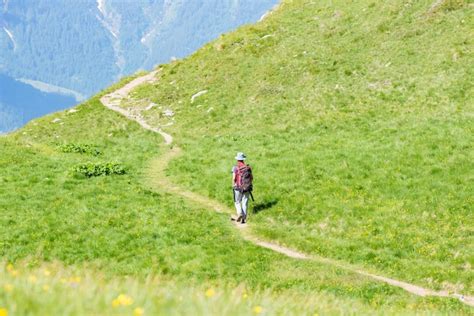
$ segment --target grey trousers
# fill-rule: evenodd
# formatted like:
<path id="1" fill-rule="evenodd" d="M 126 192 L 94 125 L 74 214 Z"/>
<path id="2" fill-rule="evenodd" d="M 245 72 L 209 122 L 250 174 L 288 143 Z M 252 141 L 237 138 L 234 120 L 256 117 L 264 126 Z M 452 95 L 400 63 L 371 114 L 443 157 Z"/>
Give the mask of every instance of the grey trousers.
<path id="1" fill-rule="evenodd" d="M 245 219 L 247 216 L 248 204 L 250 192 L 241 192 L 237 190 L 234 190 L 234 201 L 236 209 L 237 215 L 238 216 L 243 216 Z"/>

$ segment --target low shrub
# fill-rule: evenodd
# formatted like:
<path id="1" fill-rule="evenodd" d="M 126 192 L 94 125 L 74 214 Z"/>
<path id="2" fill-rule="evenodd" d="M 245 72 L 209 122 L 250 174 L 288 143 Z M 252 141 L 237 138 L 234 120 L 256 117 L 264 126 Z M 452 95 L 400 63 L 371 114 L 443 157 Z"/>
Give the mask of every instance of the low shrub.
<path id="1" fill-rule="evenodd" d="M 101 176 L 116 175 L 122 175 L 126 173 L 124 166 L 118 163 L 111 162 L 101 163 L 95 163 L 90 162 L 86 163 L 79 164 L 73 167 L 73 172 L 77 174 L 81 174 L 87 177 Z"/>
<path id="2" fill-rule="evenodd" d="M 78 144 L 71 143 L 67 144 L 64 144 L 58 147 L 64 153 L 72 153 L 89 154 L 94 156 L 98 156 L 102 153 L 94 146 L 89 144 Z"/>

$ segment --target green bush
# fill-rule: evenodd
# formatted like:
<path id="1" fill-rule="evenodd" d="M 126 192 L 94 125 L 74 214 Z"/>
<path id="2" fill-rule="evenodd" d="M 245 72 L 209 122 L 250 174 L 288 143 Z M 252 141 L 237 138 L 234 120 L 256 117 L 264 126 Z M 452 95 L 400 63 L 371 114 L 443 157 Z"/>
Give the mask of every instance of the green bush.
<path id="1" fill-rule="evenodd" d="M 87 162 L 89 163 L 84 163 L 76 165 L 73 169 L 73 172 L 77 174 L 81 174 L 87 177 L 101 176 L 104 175 L 106 176 L 111 175 L 122 175 L 126 173 L 125 168 L 121 164 L 117 163 L 110 162 L 102 163 L 95 163 Z"/>
<path id="2" fill-rule="evenodd" d="M 65 153 L 72 153 L 89 154 L 95 156 L 97 156 L 101 154 L 101 153 L 95 146 L 87 144 L 78 144 L 70 143 L 68 144 L 64 144 L 60 146 L 59 147 L 60 150 Z"/>

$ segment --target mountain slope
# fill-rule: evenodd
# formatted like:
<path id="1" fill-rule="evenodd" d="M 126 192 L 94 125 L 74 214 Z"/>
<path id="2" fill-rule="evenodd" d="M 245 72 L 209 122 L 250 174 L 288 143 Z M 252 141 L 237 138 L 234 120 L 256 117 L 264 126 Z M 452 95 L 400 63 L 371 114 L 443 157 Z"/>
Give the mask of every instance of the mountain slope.
<path id="1" fill-rule="evenodd" d="M 127 101 L 132 90 L 143 84 L 156 82 L 156 77 L 157 71 L 154 71 L 138 77 L 115 91 L 100 98 L 101 103 L 106 107 L 138 123 L 142 128 L 159 134 L 163 137 L 164 143 L 171 147 L 168 151 L 152 162 L 150 169 L 147 173 L 150 182 L 156 190 L 167 192 L 171 194 L 180 196 L 189 201 L 192 201 L 206 207 L 219 213 L 226 213 L 231 214 L 235 212 L 232 208 L 229 208 L 221 204 L 216 201 L 182 188 L 169 181 L 166 175 L 169 162 L 181 154 L 181 149 L 173 144 L 173 137 L 160 128 L 153 127 L 146 123 L 141 116 L 134 113 L 132 108 L 126 110 L 119 107 L 118 105 Z M 273 251 L 298 260 L 309 260 L 343 269 L 361 276 L 368 277 L 405 290 L 410 293 L 423 297 L 429 296 L 436 297 L 454 298 L 458 299 L 467 305 L 474 306 L 474 297 L 460 293 L 451 293 L 448 291 L 435 291 L 402 281 L 396 280 L 366 272 L 348 264 L 322 257 L 309 255 L 280 245 L 274 242 L 263 241 L 259 238 L 249 233 L 245 224 L 234 222 L 235 225 L 241 233 L 241 237 L 253 244 Z"/>
<path id="2" fill-rule="evenodd" d="M 366 310 L 376 314 L 409 312 L 413 309 L 427 313 L 431 311 L 466 311 L 466 307 L 454 300 L 414 297 L 400 290 L 341 269 L 316 262 L 297 261 L 253 245 L 242 239 L 230 224 L 227 214 L 216 216 L 213 211 L 193 202 L 165 192 L 150 188 L 148 169 L 151 159 L 167 149 L 158 147 L 163 139 L 103 107 L 97 96 L 71 111 L 55 114 L 33 121 L 19 131 L 0 139 L 0 165 L 2 190 L 0 194 L 0 236 L 2 258 L 19 266 L 33 267 L 44 262 L 57 261 L 63 264 L 77 266 L 81 276 L 92 270 L 105 275 L 114 285 L 125 276 L 135 277 L 137 286 L 143 286 L 142 279 L 155 277 L 168 279 L 179 284 L 208 284 L 226 288 L 225 293 L 245 287 L 252 293 L 262 290 L 301 297 L 294 303 L 310 312 L 323 313 L 341 311 Z M 26 269 L 14 284 L 19 288 L 14 296 L 0 291 L 0 306 L 19 306 L 12 311 L 22 311 L 21 306 L 29 306 L 29 310 L 43 311 L 42 302 L 28 299 L 45 284 L 51 287 L 53 297 L 64 296 L 63 302 L 68 301 L 70 285 L 41 277 L 41 282 L 31 284 L 32 275 L 37 275 L 38 271 Z M 115 163 L 124 167 L 127 174 L 97 177 L 87 177 L 78 172 L 76 166 Z M 112 299 L 118 294 L 107 287 L 105 295 L 92 300 L 88 310 L 113 312 Z M 83 306 L 58 303 L 48 310 L 62 314 L 84 312 Z M 98 283 L 90 281 L 80 286 L 79 301 L 88 300 L 87 290 L 103 285 L 100 277 Z M 134 297 L 152 295 L 150 291 L 137 293 L 129 288 Z M 189 290 L 184 286 L 177 289 L 184 297 Z M 152 309 L 165 310 L 165 306 L 154 304 Z M 273 294 L 269 294 L 265 300 L 271 305 Z M 61 269 L 54 269 L 52 273 L 61 275 Z M 71 148 L 81 148 L 85 150 L 74 152 Z M 274 304 L 277 311 L 284 307 Z M 225 314 L 234 314 L 231 309 Z M 8 277 L 17 278 L 16 273 Z"/>
<path id="3" fill-rule="evenodd" d="M 224 36 L 185 60 L 163 67 L 159 84 L 138 88 L 135 94 L 137 100 L 146 99 L 175 112 L 174 125 L 164 129 L 176 135 L 176 140 L 185 151 L 184 156 L 172 165 L 170 172 L 178 182 L 193 190 L 230 204 L 227 171 L 236 152 L 242 150 L 248 153 L 256 174 L 257 213 L 250 224 L 262 235 L 308 252 L 364 265 L 405 280 L 449 290 L 473 292 L 472 253 L 473 200 L 472 181 L 472 95 L 472 44 L 468 34 L 472 24 L 471 7 L 462 1 L 457 4 L 446 1 L 433 10 L 428 3 L 400 3 L 381 4 L 360 2 L 349 5 L 342 2 L 321 3 L 295 1 L 287 3 L 264 22 Z M 166 125 L 169 121 L 157 106 L 148 112 L 135 101 L 134 106 L 151 124 Z M 191 96 L 203 89 L 208 92 L 191 102 Z"/>
<path id="4" fill-rule="evenodd" d="M 165 176 L 186 189 L 216 199 L 232 208 L 228 174 L 236 151 L 245 150 L 255 171 L 256 203 L 248 225 L 252 234 L 320 256 L 336 259 L 374 272 L 429 287 L 472 294 L 471 186 L 472 146 L 472 95 L 470 41 L 465 35 L 471 24 L 469 5 L 442 5 L 433 11 L 427 3 L 317 2 L 287 1 L 261 23 L 225 35 L 184 60 L 162 66 L 156 82 L 135 88 L 129 100 L 118 105 L 144 118 L 151 125 L 173 134 L 184 155 L 172 163 Z M 0 236 L 2 257 L 9 261 L 26 260 L 29 266 L 52 260 L 99 270 L 115 280 L 126 274 L 145 279 L 158 274 L 179 282 L 245 287 L 295 295 L 295 302 L 309 306 L 304 311 L 321 313 L 428 314 L 445 313 L 470 314 L 470 308 L 453 299 L 415 297 L 395 288 L 327 264 L 290 259 L 243 241 L 225 214 L 217 215 L 203 205 L 155 188 L 148 173 L 151 161 L 158 162 L 165 149 L 161 138 L 101 106 L 98 98 L 134 79 L 128 78 L 71 111 L 59 113 L 36 120 L 14 134 L 0 138 L 0 184 Z M 113 163 L 125 168 L 127 174 L 87 178 L 77 166 L 106 166 Z M 108 293 L 109 304 L 94 299 L 95 312 L 114 311 L 110 303 L 116 293 Z M 0 303 L 21 304 L 5 294 Z M 298 302 L 298 298 L 316 293 L 314 300 Z M 59 313 L 69 307 L 58 304 Z"/>

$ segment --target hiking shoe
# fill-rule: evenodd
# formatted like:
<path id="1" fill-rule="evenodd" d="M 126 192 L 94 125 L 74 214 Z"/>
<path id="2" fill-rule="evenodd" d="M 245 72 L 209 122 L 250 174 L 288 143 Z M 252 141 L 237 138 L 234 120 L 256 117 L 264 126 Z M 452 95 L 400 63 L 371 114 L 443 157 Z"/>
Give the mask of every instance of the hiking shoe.
<path id="1" fill-rule="evenodd" d="M 236 220 L 237 222 L 241 222 L 243 220 L 243 216 L 241 214 Z"/>
<path id="2" fill-rule="evenodd" d="M 245 224 L 246 222 L 246 218 L 244 217 L 242 217 L 241 224 Z"/>

